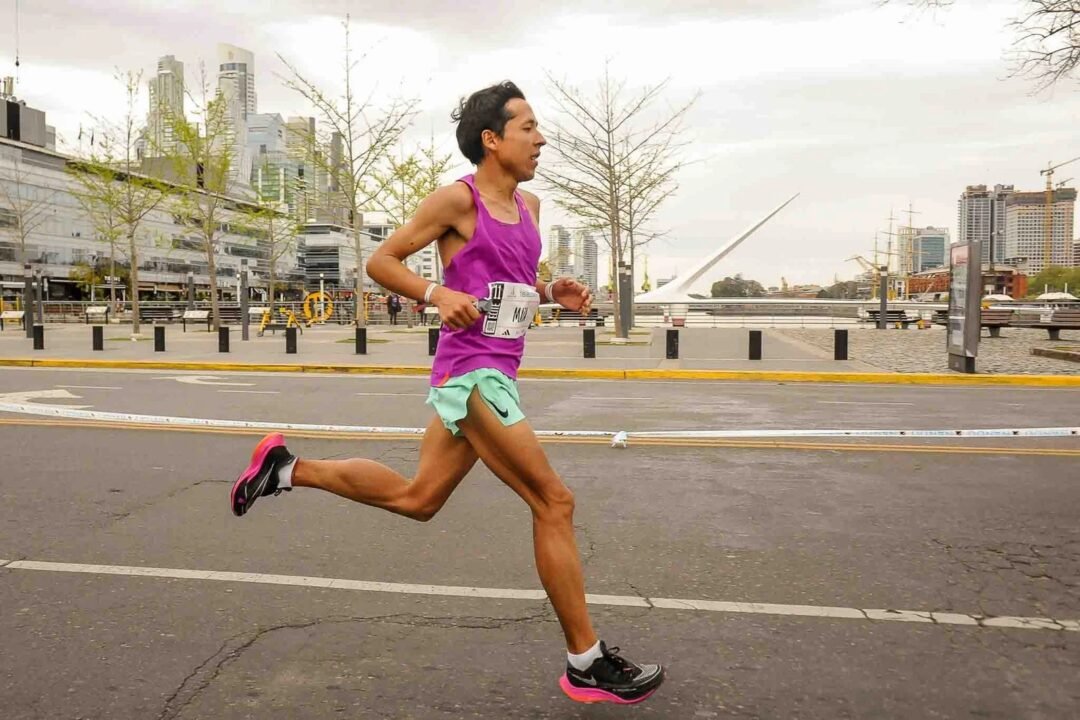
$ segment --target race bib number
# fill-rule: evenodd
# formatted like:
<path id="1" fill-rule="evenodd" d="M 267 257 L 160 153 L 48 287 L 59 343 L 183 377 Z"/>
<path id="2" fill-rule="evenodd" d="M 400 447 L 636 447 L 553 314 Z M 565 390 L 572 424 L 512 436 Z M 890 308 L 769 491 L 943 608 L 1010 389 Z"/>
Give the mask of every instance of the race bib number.
<path id="1" fill-rule="evenodd" d="M 493 282 L 489 284 L 488 306 L 481 333 L 486 336 L 507 339 L 516 339 L 524 336 L 537 312 L 540 304 L 540 297 L 534 287 L 519 283 L 501 282 Z"/>

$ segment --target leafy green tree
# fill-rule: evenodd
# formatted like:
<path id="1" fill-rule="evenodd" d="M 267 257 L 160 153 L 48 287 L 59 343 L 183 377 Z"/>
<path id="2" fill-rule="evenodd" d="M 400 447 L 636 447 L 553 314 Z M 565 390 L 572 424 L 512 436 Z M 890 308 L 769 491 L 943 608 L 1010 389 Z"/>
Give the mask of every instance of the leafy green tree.
<path id="1" fill-rule="evenodd" d="M 1054 265 L 1050 265 L 1029 280 L 1028 289 L 1028 297 L 1036 297 L 1046 292 L 1060 292 L 1067 291 L 1075 295 L 1080 294 L 1080 267 L 1073 268 Z"/>
<path id="2" fill-rule="evenodd" d="M 857 298 L 858 288 L 858 282 L 854 281 L 840 281 L 827 288 L 823 288 L 816 297 L 824 299 L 852 299 Z"/>
<path id="3" fill-rule="evenodd" d="M 740 273 L 732 277 L 726 277 L 722 280 L 713 283 L 711 290 L 711 296 L 715 298 L 722 297 L 736 298 L 741 297 L 764 297 L 767 293 L 764 287 L 757 281 L 744 279 Z"/>

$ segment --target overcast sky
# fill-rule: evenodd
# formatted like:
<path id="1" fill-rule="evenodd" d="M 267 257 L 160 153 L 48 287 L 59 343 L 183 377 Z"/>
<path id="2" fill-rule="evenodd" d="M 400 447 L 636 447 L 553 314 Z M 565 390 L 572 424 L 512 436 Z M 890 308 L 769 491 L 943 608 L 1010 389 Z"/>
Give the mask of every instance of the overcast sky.
<path id="1" fill-rule="evenodd" d="M 328 90 L 341 90 L 342 17 L 351 12 L 355 44 L 368 54 L 361 66 L 365 89 L 418 96 L 422 110 L 410 139 L 434 138 L 461 162 L 448 181 L 471 170 L 456 151 L 449 114 L 458 96 L 506 77 L 521 85 L 543 124 L 555 110 L 544 87 L 545 70 L 586 89 L 594 84 L 605 60 L 632 85 L 672 78 L 667 99 L 672 105 L 703 92 L 688 124 L 688 159 L 698 160 L 680 175 L 680 190 L 656 217 L 653 230 L 668 233 L 648 250 L 650 277 L 667 277 L 726 240 L 795 192 L 802 196 L 714 269 L 709 281 L 738 272 L 769 285 L 847 280 L 859 270 L 845 258 L 872 252 L 876 231 L 887 231 L 890 209 L 905 224 L 909 202 L 915 208 L 914 225 L 946 226 L 956 238 L 956 200 L 967 184 L 1010 183 L 1028 191 L 1041 188 L 1040 167 L 1080 155 L 1080 96 L 1074 83 L 1034 97 L 1029 82 L 1008 79 L 1003 53 L 1012 37 L 1004 26 L 1020 4 L 1015 0 L 959 0 L 954 8 L 932 14 L 917 14 L 902 4 L 879 9 L 875 0 L 588 0 L 532 2 L 417 0 L 231 0 L 227 2 L 118 0 L 21 0 L 19 43 L 21 65 L 18 95 L 44 111 L 63 137 L 72 141 L 89 114 L 113 115 L 123 106 L 123 95 L 113 76 L 116 68 L 153 74 L 158 56 L 172 54 L 185 63 L 190 83 L 201 60 L 214 74 L 217 42 L 226 42 L 254 51 L 259 112 L 311 114 L 300 98 L 282 86 L 279 53 Z M 0 0 L 0 76 L 13 74 L 16 38 L 14 0 Z M 573 219 L 562 216 L 539 183 L 531 184 L 544 201 L 541 228 Z M 1060 181 L 1080 173 L 1079 163 L 1058 173 Z"/>

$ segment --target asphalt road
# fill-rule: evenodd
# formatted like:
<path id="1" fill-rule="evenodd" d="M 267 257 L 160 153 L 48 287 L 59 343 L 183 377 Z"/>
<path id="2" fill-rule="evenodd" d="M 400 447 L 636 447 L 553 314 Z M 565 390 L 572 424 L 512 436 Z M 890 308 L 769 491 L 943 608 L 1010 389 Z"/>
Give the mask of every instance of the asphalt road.
<path id="1" fill-rule="evenodd" d="M 562 639 L 549 606 L 537 598 L 528 513 L 522 502 L 479 466 L 434 521 L 420 524 L 308 490 L 264 500 L 244 519 L 229 514 L 227 490 L 258 436 L 250 433 L 80 426 L 73 421 L 0 413 L 0 565 L 0 704 L 5 718 L 567 718 L 872 717 L 1066 718 L 1080 701 L 1080 445 L 1076 438 L 846 442 L 823 447 L 678 444 L 628 447 L 552 442 L 544 447 L 578 499 L 576 525 L 601 636 L 633 658 L 667 662 L 670 679 L 656 696 L 635 709 L 575 705 L 555 685 L 563 663 Z M 531 422 L 541 429 L 977 428 L 1077 425 L 1077 391 L 1059 389 L 525 381 L 521 391 Z M 0 402 L 32 402 L 168 416 L 356 425 L 421 426 L 429 419 L 422 379 L 30 370 L 0 371 Z M 417 441 L 298 437 L 290 448 L 308 457 L 371 456 L 409 473 L 415 467 Z M 73 397 L 41 396 L 61 389 Z"/>

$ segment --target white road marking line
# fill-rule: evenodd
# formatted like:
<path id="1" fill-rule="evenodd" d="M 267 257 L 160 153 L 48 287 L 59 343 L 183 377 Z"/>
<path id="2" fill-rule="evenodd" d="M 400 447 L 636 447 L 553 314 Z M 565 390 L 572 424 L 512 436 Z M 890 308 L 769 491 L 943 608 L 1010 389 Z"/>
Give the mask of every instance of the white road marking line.
<path id="1" fill-rule="evenodd" d="M 95 386 L 73 385 L 56 385 L 55 388 L 68 389 L 83 389 L 106 390 L 121 390 L 121 387 L 113 386 Z"/>
<path id="2" fill-rule="evenodd" d="M 292 423 L 153 415 L 84 410 L 78 407 L 45 405 L 26 402 L 22 396 L 71 396 L 65 389 L 0 395 L 0 412 L 112 422 L 259 430 L 368 433 L 424 435 L 425 428 Z M 1019 428 L 931 429 L 815 429 L 795 428 L 783 429 L 636 431 L 626 432 L 630 440 L 645 438 L 659 439 L 680 438 L 719 439 L 836 437 L 863 438 L 901 437 L 905 438 L 1080 437 L 1080 426 L 1063 427 Z M 624 431 L 604 430 L 536 430 L 537 437 L 610 438 Z"/>
<path id="3" fill-rule="evenodd" d="M 370 392 L 359 392 L 353 394 L 357 396 L 373 396 L 396 397 L 427 397 L 427 393 L 392 393 Z"/>
<path id="4" fill-rule="evenodd" d="M 240 390 L 219 390 L 216 392 L 223 393 L 228 393 L 251 394 L 280 394 L 280 391 L 262 391 Z"/>
<path id="5" fill-rule="evenodd" d="M 841 405 L 872 405 L 876 406 L 880 405 L 885 406 L 893 405 L 902 406 L 911 406 L 915 403 L 907 402 L 870 401 L 816 401 L 820 404 Z"/>
<path id="6" fill-rule="evenodd" d="M 650 607 L 674 610 L 877 621 L 889 621 L 1015 629 L 1047 630 L 1080 632 L 1080 620 L 1062 620 L 1038 617 L 1006 616 L 990 617 L 948 612 L 858 608 L 642 597 L 633 596 L 586 594 L 588 604 L 631 607 Z M 268 584 L 401 594 L 540 601 L 547 599 L 543 590 L 536 590 L 395 583 L 334 578 L 167 568 L 30 561 L 22 560 L 0 565 L 0 569 L 40 571 Z"/>
<path id="7" fill-rule="evenodd" d="M 221 381 L 221 377 L 214 375 L 183 375 L 179 376 L 165 376 L 157 377 L 154 379 L 169 380 L 173 380 L 182 383 L 196 385 L 246 386 L 252 386 L 256 383 Z"/>

